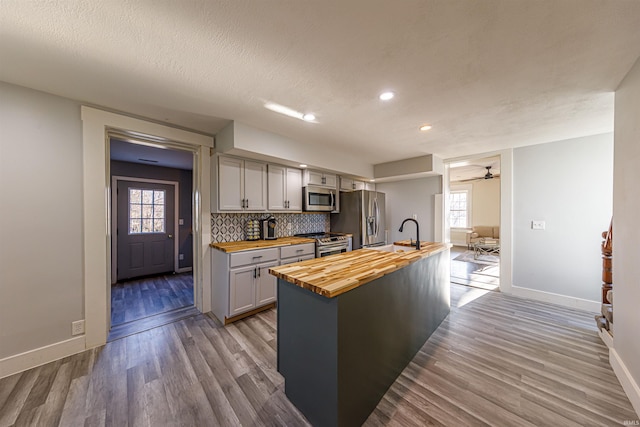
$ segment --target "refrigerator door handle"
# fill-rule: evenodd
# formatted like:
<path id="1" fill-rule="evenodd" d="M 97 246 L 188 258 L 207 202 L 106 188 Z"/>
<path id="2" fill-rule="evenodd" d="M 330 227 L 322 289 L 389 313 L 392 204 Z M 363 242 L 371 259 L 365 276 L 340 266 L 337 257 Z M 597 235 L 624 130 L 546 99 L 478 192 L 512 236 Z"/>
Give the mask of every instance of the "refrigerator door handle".
<path id="1" fill-rule="evenodd" d="M 375 213 L 375 234 L 377 238 L 379 231 L 379 221 L 380 213 L 379 206 L 377 200 L 377 198 L 374 199 Z"/>

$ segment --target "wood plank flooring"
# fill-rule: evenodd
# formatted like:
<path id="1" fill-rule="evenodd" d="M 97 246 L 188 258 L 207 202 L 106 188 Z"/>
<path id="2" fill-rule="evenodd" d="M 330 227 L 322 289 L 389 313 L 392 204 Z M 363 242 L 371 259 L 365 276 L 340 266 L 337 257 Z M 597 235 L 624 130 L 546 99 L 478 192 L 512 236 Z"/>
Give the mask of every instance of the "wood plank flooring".
<path id="1" fill-rule="evenodd" d="M 470 287 L 452 285 L 452 312 L 391 387 L 367 421 L 366 426 L 417 426 L 434 425 L 457 426 L 534 426 L 621 425 L 624 421 L 638 419 L 608 363 L 608 351 L 597 336 L 591 314 L 543 303 L 530 301 Z M 224 327 L 208 316 L 200 315 L 118 340 L 101 347 L 5 378 L 0 381 L 0 426 L 128 426 L 301 426 L 309 424 L 284 395 L 283 378 L 276 372 L 276 311 L 270 310 Z"/>
<path id="2" fill-rule="evenodd" d="M 119 282 L 111 287 L 111 325 L 115 326 L 134 321 L 150 316 L 194 305 L 193 289 L 193 279 L 192 272 L 176 274 L 167 274 Z"/>
<path id="3" fill-rule="evenodd" d="M 500 283 L 500 278 L 499 263 L 493 264 L 485 264 L 456 260 L 456 257 L 463 254 L 468 251 L 466 246 L 453 246 L 450 251 L 451 259 L 451 282 L 458 284 L 477 287 L 483 289 L 494 290 L 499 289 Z"/>

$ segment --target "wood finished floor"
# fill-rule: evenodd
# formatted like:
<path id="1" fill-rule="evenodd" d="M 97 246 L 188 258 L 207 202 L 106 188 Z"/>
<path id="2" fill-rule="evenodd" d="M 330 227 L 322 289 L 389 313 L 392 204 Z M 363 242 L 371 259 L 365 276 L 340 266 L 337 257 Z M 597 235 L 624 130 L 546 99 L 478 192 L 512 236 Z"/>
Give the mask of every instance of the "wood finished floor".
<path id="1" fill-rule="evenodd" d="M 452 312 L 391 387 L 366 422 L 366 426 L 417 426 L 434 425 L 457 426 L 611 426 L 638 419 L 608 363 L 608 351 L 597 336 L 592 314 L 464 286 L 452 285 Z M 276 311 L 270 310 L 224 327 L 204 314 L 118 340 L 101 347 L 0 380 L 0 426 L 104 426 L 255 426 L 302 426 L 308 423 L 284 396 L 282 377 L 276 372 Z"/>
<path id="2" fill-rule="evenodd" d="M 499 288 L 500 281 L 499 274 L 499 264 L 494 264 L 490 265 L 464 261 L 456 260 L 456 257 L 463 254 L 468 251 L 467 246 L 453 246 L 450 251 L 451 263 L 451 281 L 456 284 L 472 286 L 490 290 L 495 290 Z"/>
<path id="3" fill-rule="evenodd" d="M 187 273 L 161 275 L 119 282 L 111 287 L 111 325 L 115 326 L 134 321 L 147 317 L 186 307 L 193 306 L 194 302 L 193 291 L 193 277 L 191 272 Z"/>

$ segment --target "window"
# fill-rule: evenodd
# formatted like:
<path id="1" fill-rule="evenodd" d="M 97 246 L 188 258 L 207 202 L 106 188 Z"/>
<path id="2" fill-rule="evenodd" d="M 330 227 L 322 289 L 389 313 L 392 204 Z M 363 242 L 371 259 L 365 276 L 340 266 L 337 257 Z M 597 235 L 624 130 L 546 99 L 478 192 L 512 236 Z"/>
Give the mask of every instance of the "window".
<path id="1" fill-rule="evenodd" d="M 129 188 L 129 234 L 165 233 L 165 190 L 152 190 Z"/>
<path id="2" fill-rule="evenodd" d="M 470 192 L 467 190 L 452 190 L 450 193 L 450 228 L 466 228 L 470 226 Z"/>

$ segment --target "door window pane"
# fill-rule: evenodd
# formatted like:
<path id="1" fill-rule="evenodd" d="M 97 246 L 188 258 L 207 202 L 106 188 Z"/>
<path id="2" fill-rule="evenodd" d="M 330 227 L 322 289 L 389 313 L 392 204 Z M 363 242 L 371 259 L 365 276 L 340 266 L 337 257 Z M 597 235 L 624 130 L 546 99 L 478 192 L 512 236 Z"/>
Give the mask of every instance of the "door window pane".
<path id="1" fill-rule="evenodd" d="M 166 230 L 165 216 L 166 218 L 165 190 L 146 190 L 129 188 L 129 234 L 160 233 L 164 233 Z"/>

